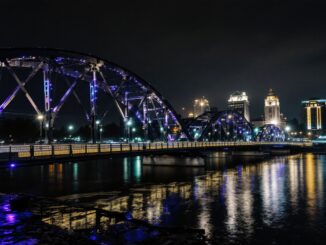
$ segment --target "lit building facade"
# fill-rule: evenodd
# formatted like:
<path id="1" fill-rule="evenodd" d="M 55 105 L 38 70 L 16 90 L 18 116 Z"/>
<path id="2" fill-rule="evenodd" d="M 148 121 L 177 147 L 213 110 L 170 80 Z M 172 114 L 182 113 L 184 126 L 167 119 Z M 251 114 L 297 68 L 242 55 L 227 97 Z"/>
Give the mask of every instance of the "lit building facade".
<path id="1" fill-rule="evenodd" d="M 228 100 L 228 109 L 231 110 L 235 111 L 242 115 L 249 123 L 250 121 L 249 100 L 247 94 L 246 96 L 246 92 L 241 92 L 237 91 L 230 95 L 229 99 Z"/>
<path id="2" fill-rule="evenodd" d="M 264 110 L 264 116 L 265 124 L 270 124 L 279 125 L 282 123 L 280 109 L 280 105 L 279 98 L 275 95 L 273 90 L 271 89 L 270 89 L 268 94 L 266 98 L 265 97 Z"/>
<path id="3" fill-rule="evenodd" d="M 195 117 L 199 116 L 208 111 L 210 111 L 209 101 L 204 97 L 202 97 L 202 98 L 194 100 L 193 111 L 193 117 Z"/>
<path id="4" fill-rule="evenodd" d="M 304 116 L 305 128 L 306 130 L 314 133 L 318 133 L 325 132 L 326 128 L 326 99 L 309 99 L 311 100 L 302 101 L 302 103 L 304 111 Z"/>

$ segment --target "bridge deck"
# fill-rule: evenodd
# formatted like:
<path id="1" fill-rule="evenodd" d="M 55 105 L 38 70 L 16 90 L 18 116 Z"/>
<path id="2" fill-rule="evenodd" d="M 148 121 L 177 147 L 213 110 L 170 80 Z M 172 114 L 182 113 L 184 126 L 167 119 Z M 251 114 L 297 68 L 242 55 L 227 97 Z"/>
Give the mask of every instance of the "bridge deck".
<path id="1" fill-rule="evenodd" d="M 312 143 L 308 142 L 169 142 L 167 143 L 155 142 L 153 143 L 131 143 L 95 144 L 63 144 L 41 145 L 4 145 L 0 146 L 0 162 L 21 161 L 49 160 L 60 159 L 81 158 L 95 156 L 108 155 L 106 156 L 121 154 L 128 154 L 161 153 L 175 151 L 175 152 L 182 151 L 207 150 L 226 148 L 242 148 L 277 147 L 307 148 L 312 146 Z"/>

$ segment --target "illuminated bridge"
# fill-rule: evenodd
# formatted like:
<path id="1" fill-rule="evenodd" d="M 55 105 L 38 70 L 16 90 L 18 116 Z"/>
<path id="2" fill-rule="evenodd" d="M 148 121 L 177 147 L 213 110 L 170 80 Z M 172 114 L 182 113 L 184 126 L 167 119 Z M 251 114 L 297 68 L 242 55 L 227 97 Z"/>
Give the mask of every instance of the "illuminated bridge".
<path id="1" fill-rule="evenodd" d="M 149 83 L 134 73 L 116 64 L 95 56 L 70 51 L 42 48 L 8 48 L 0 50 L 0 86 L 5 88 L 9 83 L 16 86 L 0 103 L 0 116 L 6 113 L 10 104 L 15 100 L 20 93 L 24 95 L 27 101 L 33 109 L 36 117 L 41 123 L 41 136 L 44 130 L 45 143 L 53 143 L 53 133 L 56 123 L 62 109 L 69 101 L 69 97 L 75 100 L 83 112 L 83 117 L 91 129 L 91 143 L 97 143 L 98 127 L 96 123 L 106 116 L 111 116 L 112 107 L 115 107 L 122 118 L 125 138 L 130 138 L 134 125 L 138 128 L 144 141 L 152 141 L 175 142 L 180 140 L 197 141 L 285 141 L 285 136 L 282 130 L 272 125 L 265 125 L 256 132 L 243 116 L 233 111 L 208 112 L 187 122 L 182 120 L 167 100 Z M 109 99 L 110 103 L 102 98 Z M 39 100 L 41 96 L 43 103 Z M 24 111 L 25 107 L 19 110 Z M 104 108 L 105 112 L 100 111 Z"/>
<path id="2" fill-rule="evenodd" d="M 9 48 L 0 50 L 0 86 L 6 79 L 13 82 L 17 85 L 4 101 L 0 102 L 0 114 L 5 112 L 7 108 L 17 96 L 21 90 L 38 118 L 43 121 L 46 141 L 51 143 L 53 139 L 53 130 L 56 119 L 70 96 L 73 96 L 83 109 L 85 118 L 91 127 L 92 137 L 92 142 L 96 144 L 96 122 L 99 117 L 98 109 L 100 97 L 111 97 L 124 122 L 126 133 L 130 135 L 131 125 L 135 123 L 140 124 L 145 140 L 153 140 L 172 141 L 181 138 L 191 139 L 177 114 L 169 103 L 153 86 L 137 75 L 124 68 L 102 58 L 70 51 L 40 48 L 28 49 Z M 53 95 L 53 82 L 61 82 L 60 88 L 67 88 L 57 99 Z M 77 88 L 82 86 L 88 90 L 88 95 L 81 96 L 77 92 Z M 42 90 L 28 91 L 27 86 L 31 83 L 35 83 Z M 43 104 L 36 103 L 35 97 L 43 90 Z"/>
<path id="3" fill-rule="evenodd" d="M 275 148 L 300 148 L 307 147 L 309 143 L 295 143 L 285 142 L 284 131 L 272 125 L 265 125 L 256 132 L 245 118 L 233 111 L 208 112 L 187 122 L 182 120 L 167 100 L 149 83 L 134 73 L 116 64 L 95 56 L 69 51 L 53 49 L 37 48 L 22 49 L 16 48 L 0 49 L 0 86 L 6 87 L 2 84 L 14 83 L 15 87 L 4 100 L 0 102 L 0 116 L 4 114 L 20 92 L 25 96 L 27 101 L 33 109 L 37 119 L 41 121 L 41 131 L 45 131 L 45 145 L 0 145 L 0 161 L 46 160 L 80 158 L 95 156 L 108 156 L 116 154 L 159 154 L 159 153 L 232 148 L 258 150 L 264 147 Z M 91 144 L 53 144 L 53 131 L 56 121 L 62 109 L 67 103 L 68 97 L 73 97 L 83 110 L 84 116 L 91 129 Z M 99 144 L 97 140 L 97 120 L 104 115 L 99 113 L 99 106 L 111 107 L 99 99 L 104 98 L 110 98 L 123 120 L 125 134 L 129 138 L 132 133 L 132 125 L 138 124 L 145 142 L 155 142 L 153 143 L 133 143 Z M 67 87 L 60 95 L 53 96 L 53 86 L 59 84 L 60 89 Z M 78 92 L 78 87 L 83 87 L 87 94 Z M 40 91 L 42 96 L 42 103 L 34 98 L 40 98 Z M 27 87 L 32 83 L 34 87 Z"/>
<path id="4" fill-rule="evenodd" d="M 73 159 L 100 158 L 105 157 L 110 157 L 120 155 L 151 155 L 173 153 L 201 152 L 210 151 L 252 151 L 269 152 L 275 150 L 287 151 L 289 153 L 292 151 L 297 152 L 312 148 L 312 142 L 242 142 L 169 142 L 139 143 L 126 143 L 104 144 L 63 144 L 41 145 L 6 145 L 0 146 L 0 162 L 14 164 L 10 167 L 15 167 L 16 161 L 21 162 L 38 161 L 53 161 L 57 160 L 64 161 L 69 161 Z"/>

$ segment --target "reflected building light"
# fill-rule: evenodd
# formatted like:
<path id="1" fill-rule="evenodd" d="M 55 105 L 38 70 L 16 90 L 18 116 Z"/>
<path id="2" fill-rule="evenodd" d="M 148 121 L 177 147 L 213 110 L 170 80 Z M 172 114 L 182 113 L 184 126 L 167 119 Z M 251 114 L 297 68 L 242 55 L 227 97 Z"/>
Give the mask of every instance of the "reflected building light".
<path id="1" fill-rule="evenodd" d="M 129 196 L 122 196 L 124 197 L 119 197 L 112 200 L 108 202 L 108 205 L 104 209 L 109 211 L 124 212 L 128 211 Z"/>
<path id="2" fill-rule="evenodd" d="M 143 193 L 135 193 L 131 196 L 133 197 L 132 204 L 132 216 L 137 219 L 142 219 L 146 218 L 144 216 L 143 210 L 144 204 L 144 200 Z"/>
<path id="3" fill-rule="evenodd" d="M 74 163 L 73 166 L 73 179 L 74 181 L 78 181 L 78 163 Z"/>
<path id="4" fill-rule="evenodd" d="M 212 225 L 210 219 L 211 215 L 210 212 L 210 208 L 208 207 L 210 203 L 207 199 L 201 199 L 199 200 L 201 208 L 200 212 L 198 216 L 199 222 L 199 228 L 205 230 L 205 233 L 208 239 L 212 238 L 210 237 L 212 232 Z"/>
<path id="5" fill-rule="evenodd" d="M 123 159 L 123 177 L 124 183 L 129 183 L 130 181 L 130 175 L 129 162 L 127 157 Z"/>
<path id="6" fill-rule="evenodd" d="M 250 173 L 249 171 L 242 171 L 242 182 L 241 180 L 242 186 L 241 184 L 242 192 L 242 203 L 241 208 L 243 215 L 242 219 L 246 225 L 246 230 L 247 234 L 249 234 L 253 233 L 253 225 L 254 221 L 252 216 L 253 200 L 252 194 L 251 192 Z"/>
<path id="7" fill-rule="evenodd" d="M 137 183 L 139 183 L 141 180 L 142 167 L 141 158 L 142 157 L 138 156 L 135 158 L 134 171 L 134 176 Z"/>
<path id="8" fill-rule="evenodd" d="M 226 183 L 226 198 L 227 218 L 227 223 L 226 221 L 227 228 L 230 234 L 234 234 L 236 232 L 237 228 L 237 221 L 236 221 L 238 209 L 237 211 L 237 202 L 235 190 L 235 182 L 234 175 L 230 175 L 230 171 L 229 174 L 225 179 Z"/>
<path id="9" fill-rule="evenodd" d="M 57 163 L 57 178 L 61 183 L 63 179 L 63 163 L 59 163 L 58 165 Z"/>
<path id="10" fill-rule="evenodd" d="M 291 204 L 293 208 L 294 211 L 297 211 L 298 197 L 299 186 L 298 185 L 299 178 L 298 177 L 298 168 L 297 161 L 290 159 L 288 163 L 289 169 L 290 194 L 291 198 Z"/>
<path id="11" fill-rule="evenodd" d="M 269 172 L 270 168 L 268 164 L 264 164 L 262 168 L 262 194 L 263 192 L 262 198 L 264 214 L 263 221 L 265 224 L 270 225 L 272 216 L 272 213 L 270 212 L 271 206 L 271 200 L 270 181 L 270 176 Z"/>
<path id="12" fill-rule="evenodd" d="M 78 190 L 78 163 L 74 163 L 73 166 L 73 189 L 76 193 Z"/>
<path id="13" fill-rule="evenodd" d="M 163 202 L 166 197 L 167 188 L 163 186 L 154 186 L 154 187 L 150 189 L 150 193 L 147 195 L 146 200 L 144 197 L 144 205 L 146 205 L 146 216 L 145 218 L 152 224 L 156 224 L 159 222 L 164 210 L 163 209 Z"/>
<path id="14" fill-rule="evenodd" d="M 306 178 L 307 198 L 307 208 L 310 218 L 314 218 L 313 217 L 315 213 L 316 203 L 315 174 L 315 168 L 314 155 L 310 153 L 306 155 Z"/>
<path id="15" fill-rule="evenodd" d="M 280 178 L 278 177 L 282 177 L 284 166 L 284 164 L 276 163 L 274 163 L 274 164 L 270 166 L 271 170 L 270 174 L 271 198 L 271 205 L 272 203 L 271 210 L 270 210 L 273 214 L 273 221 L 275 221 L 280 218 L 281 218 L 279 214 L 283 212 L 284 208 L 284 206 L 282 205 L 284 201 L 283 182 L 280 182 L 280 180 L 284 180 L 284 178 Z"/>
<path id="16" fill-rule="evenodd" d="M 48 167 L 49 175 L 50 178 L 53 178 L 55 175 L 55 168 L 54 164 L 50 164 Z"/>
<path id="17" fill-rule="evenodd" d="M 316 164 L 317 168 L 316 171 L 318 175 L 318 205 L 321 210 L 325 209 L 324 208 L 324 201 L 323 203 L 324 198 L 323 197 L 324 193 L 323 176 L 324 171 L 323 168 L 324 165 L 322 163 L 326 160 L 324 155 L 322 156 L 318 156 L 318 159 L 316 159 Z"/>
<path id="18" fill-rule="evenodd" d="M 199 206 L 200 211 L 197 218 L 198 220 L 198 225 L 200 229 L 204 229 L 206 235 L 209 240 L 212 232 L 212 223 L 210 217 L 211 217 L 210 210 L 210 205 L 212 201 L 206 197 L 207 193 L 211 191 L 211 175 L 207 175 L 196 178 L 195 184 L 194 193 L 196 200 L 198 200 Z"/>

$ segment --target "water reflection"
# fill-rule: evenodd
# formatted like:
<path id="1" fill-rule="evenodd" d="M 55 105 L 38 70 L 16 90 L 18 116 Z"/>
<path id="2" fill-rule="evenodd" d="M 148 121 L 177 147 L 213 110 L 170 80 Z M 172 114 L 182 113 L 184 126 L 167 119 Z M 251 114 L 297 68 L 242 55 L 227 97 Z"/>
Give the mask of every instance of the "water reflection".
<path id="1" fill-rule="evenodd" d="M 316 190 L 315 187 L 315 170 L 316 164 L 315 166 L 314 156 L 311 154 L 310 154 L 306 156 L 306 182 L 307 198 L 306 196 L 307 204 L 307 212 L 309 213 L 309 217 L 312 218 L 315 213 Z"/>
<path id="2" fill-rule="evenodd" d="M 123 161 L 123 179 L 125 184 L 131 183 L 132 182 L 139 183 L 141 182 L 142 170 L 142 158 L 139 156 L 138 156 L 134 158 L 124 158 Z"/>
<path id="3" fill-rule="evenodd" d="M 134 218 L 146 220 L 153 224 L 174 225 L 185 225 L 205 229 L 208 238 L 225 243 L 238 243 L 244 241 L 249 243 L 261 239 L 276 242 L 280 239 L 275 233 L 295 234 L 295 238 L 299 241 L 301 236 L 321 239 L 326 232 L 326 217 L 323 209 L 325 201 L 324 186 L 326 156 L 307 154 L 285 157 L 280 157 L 268 160 L 256 162 L 252 160 L 227 158 L 227 156 L 203 159 L 207 163 L 207 169 L 199 168 L 157 167 L 143 166 L 143 157 L 125 158 L 120 162 L 111 165 L 97 162 L 97 171 L 101 171 L 101 177 L 82 176 L 87 167 L 79 162 L 70 165 L 54 164 L 47 166 L 50 183 L 54 182 L 59 190 L 63 184 L 67 187 L 66 173 L 70 171 L 73 181 L 74 191 L 79 191 L 83 183 L 87 184 L 100 182 L 101 187 L 94 186 L 100 191 L 109 191 L 105 184 L 110 186 L 114 183 L 126 185 L 123 192 L 117 191 L 111 191 L 107 193 L 98 193 L 101 197 L 96 196 L 97 192 L 93 192 L 91 199 L 81 195 L 73 196 L 81 202 L 93 203 L 97 207 L 110 211 L 129 212 Z M 187 161 L 181 158 L 169 159 L 164 157 L 163 162 Z M 7 223 L 15 217 L 6 217 Z M 92 213 L 86 220 L 92 220 Z M 67 225 L 68 217 L 62 224 Z M 86 224 L 81 220 L 78 224 Z M 154 160 L 159 163 L 159 157 Z"/>

